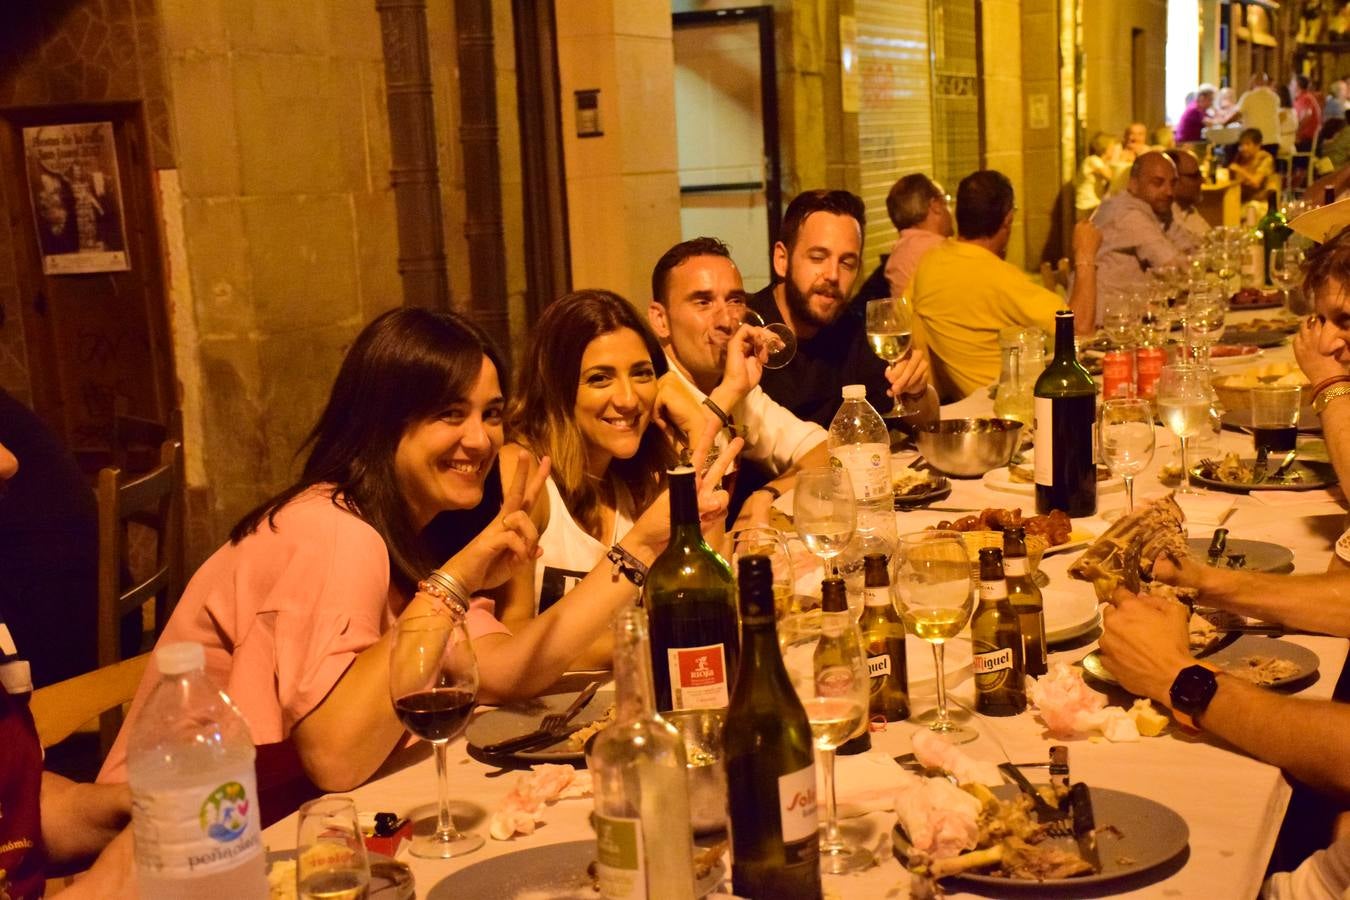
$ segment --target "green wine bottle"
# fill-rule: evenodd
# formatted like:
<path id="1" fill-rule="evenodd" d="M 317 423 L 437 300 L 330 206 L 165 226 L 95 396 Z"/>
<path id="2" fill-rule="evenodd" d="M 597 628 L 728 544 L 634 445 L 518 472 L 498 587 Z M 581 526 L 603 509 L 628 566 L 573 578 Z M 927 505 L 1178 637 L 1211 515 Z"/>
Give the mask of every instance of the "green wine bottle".
<path id="1" fill-rule="evenodd" d="M 732 574 L 728 565 L 705 541 L 701 531 L 693 468 L 679 467 L 669 471 L 671 541 L 651 567 L 644 586 L 644 602 L 650 617 L 652 665 L 657 707 L 659 711 L 726 708 L 738 659 L 739 648 Z"/>
<path id="2" fill-rule="evenodd" d="M 1007 584 L 1003 573 L 1002 550 L 987 546 L 979 551 L 979 602 L 972 622 L 973 668 L 976 688 L 976 711 L 984 715 L 1002 716 L 1015 715 L 1025 711 L 1027 704 L 1022 636 L 1017 615 L 1009 604 Z"/>
<path id="3" fill-rule="evenodd" d="M 1010 604 L 1017 615 L 1023 638 L 1026 675 L 1043 676 L 1048 670 L 1043 597 L 1032 576 L 1025 544 L 1025 527 L 1020 525 L 1004 529 L 1003 567 Z"/>
<path id="4" fill-rule="evenodd" d="M 822 897 L 813 741 L 810 723 L 784 666 L 777 640 L 771 566 L 768 557 L 751 555 L 739 560 L 739 584 L 743 644 L 739 669 L 728 708 L 724 740 L 733 864 L 732 869 L 733 892 L 739 897 L 790 900 Z"/>
<path id="5" fill-rule="evenodd" d="M 1268 288 L 1274 286 L 1270 274 L 1271 257 L 1274 250 L 1283 247 L 1290 233 L 1285 215 L 1280 211 L 1278 192 L 1272 192 L 1268 199 L 1268 207 L 1266 213 L 1257 223 L 1257 230 L 1262 239 L 1263 263 L 1262 277 L 1264 286 Z"/>
<path id="6" fill-rule="evenodd" d="M 1037 380 L 1034 389 L 1034 406 L 1036 437 L 1034 459 L 1036 509 L 1039 514 L 1047 514 L 1054 509 L 1062 510 L 1072 517 L 1090 516 L 1096 512 L 1097 488 L 1092 436 L 1096 417 L 1096 386 L 1091 376 L 1077 361 L 1074 340 L 1074 314 L 1066 309 L 1056 312 L 1055 356 Z"/>
<path id="7" fill-rule="evenodd" d="M 859 625 L 862 632 L 871 683 L 869 705 L 869 721 L 879 716 L 890 722 L 909 719 L 907 667 L 905 627 L 892 602 L 886 558 L 883 554 L 868 554 L 864 560 L 864 610 Z"/>

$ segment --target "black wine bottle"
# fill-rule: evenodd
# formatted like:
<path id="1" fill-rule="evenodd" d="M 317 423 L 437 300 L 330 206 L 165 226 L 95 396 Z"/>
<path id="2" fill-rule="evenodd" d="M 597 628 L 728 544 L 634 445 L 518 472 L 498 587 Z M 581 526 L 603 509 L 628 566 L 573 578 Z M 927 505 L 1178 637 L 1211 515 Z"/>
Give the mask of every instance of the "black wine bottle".
<path id="1" fill-rule="evenodd" d="M 1093 451 L 1096 410 L 1096 387 L 1091 376 L 1078 362 L 1074 343 L 1074 314 L 1066 309 L 1056 313 L 1055 357 L 1035 382 L 1034 399 L 1036 437 L 1035 456 L 1035 492 L 1037 513 L 1044 514 L 1058 508 L 1073 517 L 1091 516 L 1096 512 L 1097 486 Z"/>
<path id="2" fill-rule="evenodd" d="M 976 688 L 976 711 L 982 714 L 996 716 L 1016 715 L 1024 711 L 1027 705 L 1022 636 L 1017 616 L 1009 601 L 1002 561 L 1002 550 L 987 546 L 979 551 L 979 602 L 972 622 L 973 668 Z"/>
<path id="3" fill-rule="evenodd" d="M 671 541 L 651 567 L 644 586 L 644 602 L 649 614 L 654 687 L 658 711 L 726 708 L 737 666 L 739 649 L 732 575 L 729 566 L 705 541 L 700 528 L 694 471 L 688 466 L 670 470 Z"/>
<path id="4" fill-rule="evenodd" d="M 771 565 L 768 557 L 751 555 L 739 561 L 739 585 L 743 644 L 739 670 L 729 704 L 724 740 L 732 848 L 732 883 L 737 897 L 783 899 L 821 897 L 814 747 L 810 722 L 784 667 L 777 639 Z"/>
<path id="5" fill-rule="evenodd" d="M 1003 567 L 1010 604 L 1017 615 L 1023 640 L 1026 675 L 1043 676 L 1048 670 L 1043 597 L 1032 576 L 1025 544 L 1025 529 L 1022 525 L 1004 529 Z"/>
<path id="6" fill-rule="evenodd" d="M 891 598 L 886 558 L 880 554 L 868 554 L 864 560 L 864 611 L 859 623 L 863 638 L 871 682 L 869 705 L 869 720 L 879 716 L 890 722 L 905 720 L 910 714 L 908 695 L 907 662 L 905 642 L 905 628 Z"/>

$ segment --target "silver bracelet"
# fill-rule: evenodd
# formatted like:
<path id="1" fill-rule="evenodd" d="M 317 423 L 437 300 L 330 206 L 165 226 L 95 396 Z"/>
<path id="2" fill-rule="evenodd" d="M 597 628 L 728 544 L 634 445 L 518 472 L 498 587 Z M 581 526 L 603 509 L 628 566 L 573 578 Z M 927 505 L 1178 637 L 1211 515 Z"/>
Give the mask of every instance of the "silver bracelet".
<path id="1" fill-rule="evenodd" d="M 459 578 L 452 574 L 440 569 L 435 569 L 430 572 L 423 583 L 436 588 L 447 596 L 441 597 L 434 591 L 427 591 L 460 612 L 466 612 L 469 606 L 470 593 Z"/>

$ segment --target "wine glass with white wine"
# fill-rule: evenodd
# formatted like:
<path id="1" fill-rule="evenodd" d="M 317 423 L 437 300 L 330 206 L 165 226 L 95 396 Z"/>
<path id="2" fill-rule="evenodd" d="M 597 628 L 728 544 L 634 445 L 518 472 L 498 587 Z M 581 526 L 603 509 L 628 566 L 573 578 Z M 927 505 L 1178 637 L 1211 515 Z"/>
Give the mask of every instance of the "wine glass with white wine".
<path id="1" fill-rule="evenodd" d="M 974 741 L 978 733 L 951 720 L 948 713 L 944 669 L 944 642 L 957 636 L 969 621 L 973 610 L 973 590 L 971 561 L 962 537 L 958 532 L 931 530 L 901 536 L 895 553 L 893 582 L 899 601 L 899 610 L 910 631 L 933 646 L 938 703 L 936 713 L 920 717 L 919 722 L 927 721 L 930 730 L 942 735 L 953 744 Z"/>
<path id="2" fill-rule="evenodd" d="M 1182 467 L 1181 483 L 1176 493 L 1183 494 L 1199 493 L 1190 487 L 1190 462 L 1188 452 L 1188 442 L 1208 426 L 1211 408 L 1215 400 L 1209 368 L 1194 364 L 1163 366 L 1156 389 L 1156 400 L 1160 418 L 1181 443 Z"/>
<path id="3" fill-rule="evenodd" d="M 889 365 L 893 364 L 903 358 L 910 349 L 914 315 L 912 305 L 907 297 L 899 296 L 894 298 L 870 300 L 866 308 L 866 330 L 873 352 Z M 889 416 L 905 416 L 919 412 L 920 408 L 916 404 L 902 396 L 897 396 Z"/>
<path id="4" fill-rule="evenodd" d="M 794 492 L 793 517 L 798 534 L 810 552 L 821 558 L 832 573 L 838 575 L 836 560 L 852 539 L 856 525 L 856 505 L 850 477 L 846 468 L 828 466 L 806 469 L 799 472 Z"/>
<path id="5" fill-rule="evenodd" d="M 1148 400 L 1131 398 L 1109 399 L 1102 404 L 1098 428 L 1100 457 L 1112 474 L 1124 480 L 1127 498 L 1126 515 L 1133 511 L 1133 484 L 1135 476 L 1145 468 L 1153 458 L 1155 443 L 1152 406 Z"/>

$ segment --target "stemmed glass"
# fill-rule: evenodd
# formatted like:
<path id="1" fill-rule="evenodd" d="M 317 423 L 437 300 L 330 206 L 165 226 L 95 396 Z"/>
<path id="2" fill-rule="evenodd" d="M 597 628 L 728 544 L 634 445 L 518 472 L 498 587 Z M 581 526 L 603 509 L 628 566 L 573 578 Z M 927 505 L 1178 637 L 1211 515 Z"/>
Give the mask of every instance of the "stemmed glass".
<path id="1" fill-rule="evenodd" d="M 1188 442 L 1208 426 L 1211 406 L 1216 399 L 1211 383 L 1208 367 L 1192 364 L 1163 366 L 1157 385 L 1156 398 L 1160 416 L 1171 432 L 1180 439 L 1182 458 L 1182 481 L 1177 493 L 1186 494 L 1199 493 L 1190 487 L 1190 462 L 1188 454 Z"/>
<path id="2" fill-rule="evenodd" d="M 912 338 L 913 308 L 907 297 L 900 296 L 892 298 L 868 301 L 866 309 L 866 330 L 873 352 L 889 365 L 899 360 L 908 352 Z M 901 396 L 896 396 L 892 410 L 886 415 L 895 416 L 905 416 L 920 412 L 920 407 Z"/>
<path id="3" fill-rule="evenodd" d="M 1133 483 L 1135 476 L 1145 468 L 1152 459 L 1155 447 L 1155 439 L 1152 408 L 1149 401 L 1141 399 L 1109 399 L 1102 404 L 1099 425 L 1100 456 L 1113 475 L 1123 478 L 1126 488 L 1127 501 L 1126 514 L 1133 512 Z"/>
<path id="4" fill-rule="evenodd" d="M 756 342 L 756 352 L 765 351 L 764 367 L 771 369 L 777 369 L 786 366 L 794 357 L 797 344 L 796 336 L 789 326 L 781 322 L 766 324 L 762 316 L 747 306 L 740 314 L 740 324 L 762 329 L 767 335 L 762 343 Z"/>
<path id="5" fill-rule="evenodd" d="M 929 730 L 944 735 L 951 743 L 965 743 L 979 736 L 975 730 L 956 724 L 948 716 L 944 666 L 944 645 L 967 625 L 973 611 L 973 591 L 971 562 L 961 535 L 957 532 L 933 530 L 901 535 L 895 554 L 893 583 L 900 601 L 899 609 L 910 631 L 933 646 L 938 702 L 936 713 L 920 717 L 919 721 L 929 721 Z"/>
<path id="6" fill-rule="evenodd" d="M 1210 349 L 1223 332 L 1225 315 L 1227 310 L 1227 299 L 1212 286 L 1201 295 L 1197 295 L 1193 288 L 1187 307 L 1186 324 L 1187 343 L 1196 347 L 1198 351 L 1196 357 L 1200 366 L 1207 369 L 1209 365 Z"/>
<path id="7" fill-rule="evenodd" d="M 1283 297 L 1283 305 L 1292 313 L 1299 314 L 1296 310 L 1290 309 L 1291 297 L 1290 289 L 1297 283 L 1305 256 L 1301 247 L 1286 245 L 1272 249 L 1269 259 L 1270 275 L 1271 281 L 1281 290 Z"/>
<path id="8" fill-rule="evenodd" d="M 795 579 L 790 552 L 785 537 L 776 529 L 766 526 L 749 526 L 731 532 L 733 571 L 739 571 L 739 559 L 744 556 L 759 555 L 769 558 L 772 571 L 772 584 L 776 617 L 780 620 L 792 613 L 801 612 L 794 600 L 795 594 Z"/>
<path id="9" fill-rule="evenodd" d="M 478 849 L 485 842 L 480 835 L 460 833 L 454 826 L 450 808 L 446 755 L 448 742 L 462 734 L 474 707 L 479 683 L 476 659 L 461 616 L 439 614 L 408 617 L 395 622 L 391 644 L 390 671 L 390 691 L 397 717 L 412 734 L 434 745 L 438 784 L 438 818 L 434 832 L 427 834 L 416 826 L 410 850 L 414 856 L 443 859 L 456 858 Z"/>
<path id="10" fill-rule="evenodd" d="M 818 467 L 799 471 L 794 494 L 794 522 L 799 535 L 809 551 L 823 560 L 834 575 L 838 573 L 836 559 L 847 547 L 853 536 L 856 524 L 856 506 L 850 477 L 846 469 L 833 467 Z"/>
<path id="11" fill-rule="evenodd" d="M 369 888 L 370 872 L 366 849 L 353 800 L 344 796 L 327 796 L 304 803 L 299 810 L 296 880 L 298 898 L 302 900 L 335 897 L 365 897 Z"/>
<path id="12" fill-rule="evenodd" d="M 786 669 L 810 722 L 817 756 L 824 779 L 826 812 L 824 832 L 820 840 L 820 863 L 823 871 L 838 874 L 864 868 L 873 862 L 871 854 L 856 844 L 846 841 L 838 830 L 834 780 L 835 751 L 861 728 L 867 716 L 870 681 L 860 633 L 850 613 L 846 611 L 792 616 L 779 624 L 780 643 Z"/>

